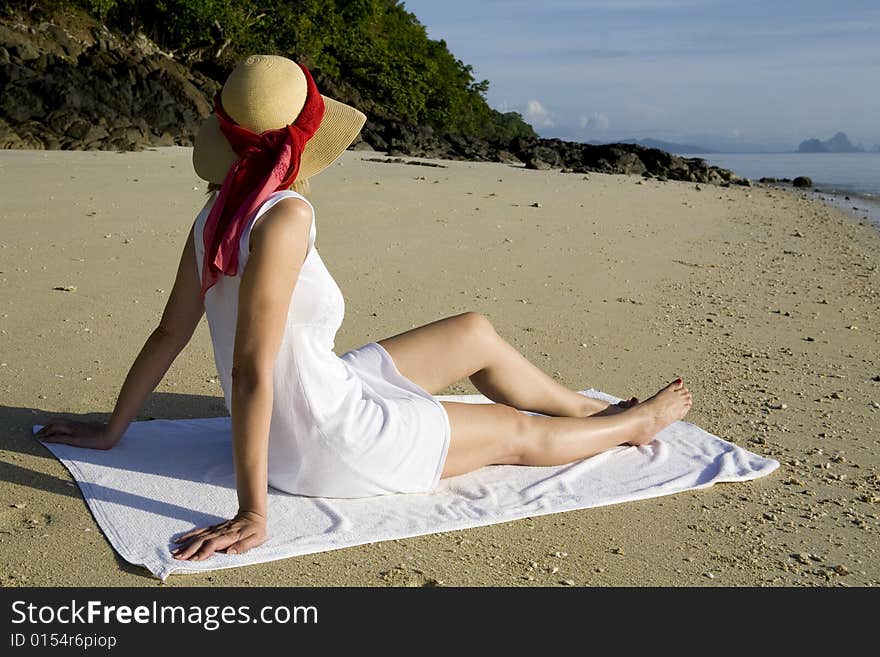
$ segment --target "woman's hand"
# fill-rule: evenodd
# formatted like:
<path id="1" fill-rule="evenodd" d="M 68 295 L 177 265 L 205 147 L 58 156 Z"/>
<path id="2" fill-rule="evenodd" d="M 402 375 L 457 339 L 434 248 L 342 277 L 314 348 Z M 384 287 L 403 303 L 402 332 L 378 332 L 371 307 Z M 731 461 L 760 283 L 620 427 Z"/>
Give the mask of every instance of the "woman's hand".
<path id="1" fill-rule="evenodd" d="M 108 430 L 108 424 L 101 422 L 90 422 L 70 420 L 52 421 L 40 429 L 33 437 L 44 442 L 66 444 L 78 447 L 106 450 L 110 449 L 117 444 L 118 438 L 112 435 Z"/>
<path id="2" fill-rule="evenodd" d="M 225 550 L 227 554 L 241 554 L 265 542 L 267 536 L 266 517 L 251 511 L 240 511 L 234 518 L 212 526 L 192 530 L 174 540 L 175 544 L 189 540 L 188 544 L 176 548 L 171 551 L 175 559 L 186 560 L 203 560 L 209 557 L 215 552 Z"/>

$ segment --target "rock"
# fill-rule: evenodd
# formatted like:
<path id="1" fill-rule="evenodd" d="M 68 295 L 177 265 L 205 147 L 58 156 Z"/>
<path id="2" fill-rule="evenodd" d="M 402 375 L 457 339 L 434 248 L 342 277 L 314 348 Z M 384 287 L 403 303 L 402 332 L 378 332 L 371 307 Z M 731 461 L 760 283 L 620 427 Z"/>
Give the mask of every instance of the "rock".
<path id="1" fill-rule="evenodd" d="M 795 187 L 811 187 L 814 185 L 810 177 L 804 176 L 799 176 L 793 179 L 792 184 Z"/>
<path id="2" fill-rule="evenodd" d="M 793 554 L 792 557 L 800 563 L 804 565 L 808 565 L 811 563 L 810 559 L 810 555 L 806 553 Z"/>
<path id="3" fill-rule="evenodd" d="M 82 51 L 82 44 L 77 40 L 67 33 L 67 31 L 58 25 L 51 24 L 46 26 L 45 30 L 55 44 L 60 48 L 64 55 L 75 59 Z"/>
<path id="4" fill-rule="evenodd" d="M 34 45 L 29 42 L 23 42 L 10 48 L 10 55 L 24 62 L 38 59 L 40 55 L 39 51 L 35 47 Z"/>
<path id="5" fill-rule="evenodd" d="M 521 164 L 523 163 L 516 155 L 506 150 L 502 149 L 497 151 L 495 157 L 498 162 L 509 164 Z"/>
<path id="6" fill-rule="evenodd" d="M 537 157 L 528 157 L 525 162 L 525 168 L 533 170 L 549 170 L 553 168 L 551 164 Z"/>
<path id="7" fill-rule="evenodd" d="M 42 23 L 29 33 L 0 29 L 0 61 L 3 93 L 0 97 L 0 147 L 9 148 L 112 150 L 139 150 L 145 145 L 190 145 L 204 117 L 211 111 L 211 99 L 220 84 L 164 55 L 144 37 L 129 39 L 118 38 L 104 28 L 95 28 L 91 38 L 80 39 L 71 35 L 62 24 Z M 119 134 L 131 127 L 141 129 L 141 135 Z M 78 24 L 72 29 L 79 34 L 89 31 Z"/>

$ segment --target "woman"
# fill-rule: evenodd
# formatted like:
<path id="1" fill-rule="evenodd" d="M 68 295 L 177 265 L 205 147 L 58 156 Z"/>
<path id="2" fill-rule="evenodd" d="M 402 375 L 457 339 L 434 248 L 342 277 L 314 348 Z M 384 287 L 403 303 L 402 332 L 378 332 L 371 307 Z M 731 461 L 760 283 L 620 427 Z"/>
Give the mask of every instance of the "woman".
<path id="1" fill-rule="evenodd" d="M 284 57 L 254 55 L 239 63 L 226 81 L 196 139 L 193 154 L 194 167 L 213 192 L 192 226 L 163 316 L 130 369 L 109 423 L 50 422 L 36 435 L 43 440 L 99 449 L 112 449 L 192 335 L 203 314 L 207 314 L 216 363 L 232 425 L 233 452 L 239 508 L 233 519 L 208 527 L 194 529 L 175 540 L 174 558 L 201 560 L 218 551 L 240 554 L 266 541 L 267 486 L 295 494 L 331 497 L 430 492 L 441 478 L 465 473 L 489 464 L 558 465 L 582 459 L 621 444 L 644 445 L 664 427 L 685 416 L 693 399 L 679 378 L 641 404 L 634 398 L 615 406 L 590 398 L 556 383 L 497 334 L 487 318 L 473 311 L 445 318 L 336 356 L 333 339 L 344 317 L 344 297 L 315 249 L 315 212 L 305 195 L 307 180 L 337 159 L 358 134 L 366 117 L 353 108 L 321 95 L 306 68 Z M 465 376 L 495 404 L 440 402 L 432 395 Z"/>

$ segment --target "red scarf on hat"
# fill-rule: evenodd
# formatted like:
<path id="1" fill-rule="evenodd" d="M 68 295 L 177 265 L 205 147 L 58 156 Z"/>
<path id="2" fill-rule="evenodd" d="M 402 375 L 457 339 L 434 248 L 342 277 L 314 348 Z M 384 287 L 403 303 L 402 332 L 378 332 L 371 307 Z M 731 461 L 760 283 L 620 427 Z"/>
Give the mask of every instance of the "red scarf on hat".
<path id="1" fill-rule="evenodd" d="M 307 86 L 307 96 L 303 107 L 295 121 L 291 125 L 257 134 L 236 123 L 222 108 L 220 91 L 215 95 L 214 108 L 220 128 L 239 158 L 231 166 L 224 180 L 206 221 L 203 232 L 205 255 L 202 265 L 202 300 L 221 275 L 233 276 L 237 274 L 241 235 L 251 214 L 271 193 L 289 186 L 297 176 L 304 147 L 317 130 L 324 115 L 325 105 L 311 75 L 304 65 L 299 64 L 305 75 Z"/>

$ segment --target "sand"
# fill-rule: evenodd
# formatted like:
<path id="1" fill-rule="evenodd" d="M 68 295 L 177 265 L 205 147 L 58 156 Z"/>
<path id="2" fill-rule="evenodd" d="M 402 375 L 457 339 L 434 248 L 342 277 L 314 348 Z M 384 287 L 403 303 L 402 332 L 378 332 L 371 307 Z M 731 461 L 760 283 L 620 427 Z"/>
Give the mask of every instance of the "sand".
<path id="1" fill-rule="evenodd" d="M 443 168 L 367 161 L 376 153 L 351 151 L 314 181 L 312 198 L 318 209 L 317 247 L 346 297 L 346 319 L 336 338 L 336 353 L 469 309 L 481 312 L 534 363 L 574 390 L 593 387 L 618 395 L 647 397 L 674 377 L 683 376 L 696 400 L 687 419 L 736 444 L 780 460 L 782 466 L 769 477 L 661 498 L 336 551 L 201 575 L 172 576 L 166 585 L 118 558 L 100 532 L 65 468 L 31 437 L 30 425 L 61 417 L 107 420 L 125 375 L 163 310 L 189 227 L 207 197 L 190 164 L 190 148 L 170 147 L 136 153 L 0 151 L 0 548 L 0 582 L 3 586 L 400 585 L 619 585 L 876 585 L 880 580 L 878 529 L 880 426 L 880 343 L 877 326 L 880 231 L 853 216 L 800 193 L 762 186 L 724 188 L 633 176 L 535 171 L 502 164 L 437 161 Z M 138 419 L 225 415 L 204 318 L 192 341 L 171 368 Z M 440 393 L 476 393 L 467 379 Z"/>

